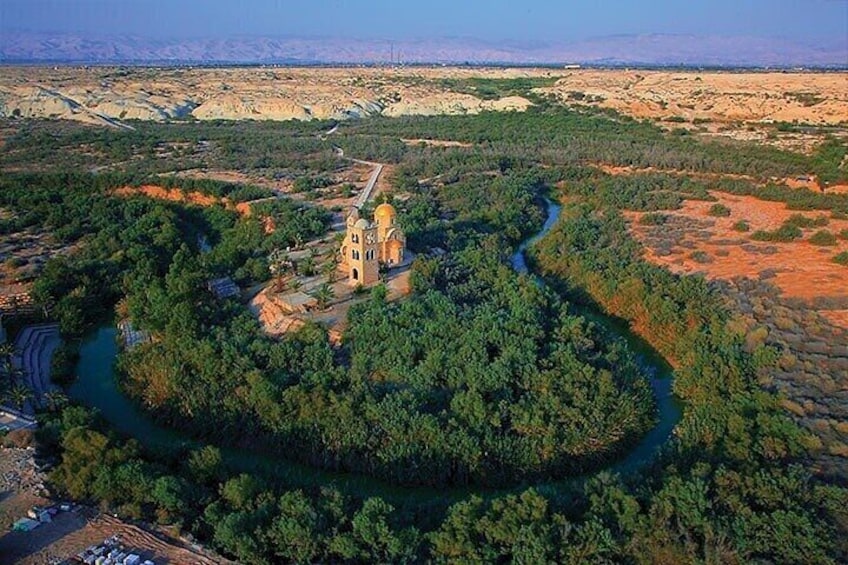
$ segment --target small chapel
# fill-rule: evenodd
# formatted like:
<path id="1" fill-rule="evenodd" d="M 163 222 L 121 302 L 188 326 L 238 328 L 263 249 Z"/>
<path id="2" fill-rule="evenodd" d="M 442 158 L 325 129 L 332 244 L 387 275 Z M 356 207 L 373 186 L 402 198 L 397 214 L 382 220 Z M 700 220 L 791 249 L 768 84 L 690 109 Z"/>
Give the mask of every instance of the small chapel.
<path id="1" fill-rule="evenodd" d="M 362 217 L 358 208 L 352 207 L 346 221 L 346 234 L 340 249 L 341 266 L 348 274 L 348 283 L 366 286 L 378 282 L 381 263 L 389 268 L 403 264 L 406 241 L 405 235 L 397 224 L 397 213 L 394 207 L 386 202 L 376 206 L 372 222 Z"/>

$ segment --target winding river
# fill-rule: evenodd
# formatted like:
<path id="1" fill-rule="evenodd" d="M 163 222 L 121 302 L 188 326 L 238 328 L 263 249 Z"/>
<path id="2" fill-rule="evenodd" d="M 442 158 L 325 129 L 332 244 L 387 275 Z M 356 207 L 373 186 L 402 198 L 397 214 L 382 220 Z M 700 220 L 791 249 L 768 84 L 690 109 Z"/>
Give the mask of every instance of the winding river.
<path id="1" fill-rule="evenodd" d="M 176 449 L 201 447 L 203 443 L 176 429 L 163 426 L 155 422 L 118 388 L 114 367 L 118 349 L 117 330 L 112 324 L 95 330 L 83 343 L 80 350 L 80 359 L 76 368 L 78 378 L 68 391 L 71 397 L 90 407 L 98 409 L 102 416 L 119 432 L 136 439 L 149 449 L 170 451 Z M 420 486 L 399 486 L 359 473 L 325 471 L 279 457 L 248 449 L 224 447 L 220 450 L 227 465 L 239 471 L 256 472 L 279 479 L 286 484 L 306 487 L 329 484 L 364 497 L 379 496 L 395 502 L 431 502 L 439 500 L 449 502 L 462 499 L 472 493 L 490 494 L 514 490 L 528 485 L 502 489 L 485 488 L 477 486 L 443 488 Z M 651 383 L 657 401 L 658 421 L 656 426 L 628 451 L 628 455 L 606 468 L 614 472 L 628 472 L 648 462 L 656 451 L 670 436 L 681 415 L 681 407 L 671 392 L 671 369 L 663 359 L 644 342 L 632 333 L 625 324 L 588 308 L 581 308 L 578 313 L 625 340 L 651 375 Z M 519 274 L 528 272 L 524 253 L 527 248 L 550 231 L 559 216 L 560 206 L 548 200 L 546 221 L 539 233 L 524 242 L 512 257 L 512 265 Z M 581 478 L 573 477 L 535 485 L 545 491 Z"/>

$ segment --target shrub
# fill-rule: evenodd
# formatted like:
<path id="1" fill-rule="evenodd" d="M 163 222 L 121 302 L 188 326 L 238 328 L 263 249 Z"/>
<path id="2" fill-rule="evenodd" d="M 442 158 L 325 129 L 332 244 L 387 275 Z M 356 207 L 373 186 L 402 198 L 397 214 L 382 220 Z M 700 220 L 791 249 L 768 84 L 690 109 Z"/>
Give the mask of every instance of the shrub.
<path id="1" fill-rule="evenodd" d="M 814 219 L 800 214 L 793 214 L 784 222 L 783 226 L 792 226 L 800 228 L 820 227 L 828 224 L 829 222 L 828 218 L 824 216 L 820 216 Z"/>
<path id="2" fill-rule="evenodd" d="M 74 371 L 79 358 L 79 353 L 75 344 L 64 343 L 55 350 L 51 363 L 51 378 L 55 383 L 65 386 L 71 384 L 75 378 Z"/>
<path id="3" fill-rule="evenodd" d="M 663 225 L 668 222 L 668 216 L 661 213 L 654 212 L 643 215 L 639 220 L 639 224 L 652 226 Z"/>
<path id="4" fill-rule="evenodd" d="M 812 244 L 822 246 L 832 246 L 837 244 L 837 238 L 834 234 L 827 230 L 820 230 L 810 237 L 809 242 Z"/>
<path id="5" fill-rule="evenodd" d="M 719 203 L 716 203 L 709 209 L 708 214 L 714 217 L 729 217 L 731 214 L 731 210 L 727 207 Z"/>
<path id="6" fill-rule="evenodd" d="M 750 226 L 746 220 L 740 220 L 733 224 L 732 229 L 739 232 L 746 232 L 750 231 Z"/>
<path id="7" fill-rule="evenodd" d="M 758 230 L 751 235 L 752 239 L 759 241 L 782 242 L 788 242 L 802 237 L 803 233 L 799 227 L 785 223 L 785 224 L 776 230 L 771 232 L 762 230 Z"/>
<path id="8" fill-rule="evenodd" d="M 300 193 L 320 188 L 324 188 L 333 184 L 331 179 L 325 176 L 318 176 L 314 177 L 302 176 L 296 179 L 293 184 L 293 191 Z"/>
<path id="9" fill-rule="evenodd" d="M 699 250 L 694 252 L 690 254 L 690 258 L 696 262 L 702 264 L 708 263 L 712 262 L 712 259 L 708 253 L 704 251 Z"/>
<path id="10" fill-rule="evenodd" d="M 843 212 L 835 210 L 831 212 L 831 219 L 840 220 L 844 220 L 848 219 L 848 213 Z"/>
<path id="11" fill-rule="evenodd" d="M 838 237 L 844 240 L 848 240 L 848 229 L 843 229 L 838 233 Z"/>
<path id="12" fill-rule="evenodd" d="M 843 251 L 832 258 L 833 262 L 837 263 L 844 266 L 848 267 L 848 251 Z"/>

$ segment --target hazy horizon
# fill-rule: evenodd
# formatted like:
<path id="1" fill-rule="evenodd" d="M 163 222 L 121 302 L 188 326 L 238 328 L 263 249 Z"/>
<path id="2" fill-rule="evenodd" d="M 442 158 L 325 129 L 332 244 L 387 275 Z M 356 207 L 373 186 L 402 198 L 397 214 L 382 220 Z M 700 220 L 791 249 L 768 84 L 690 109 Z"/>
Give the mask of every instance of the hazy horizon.
<path id="1" fill-rule="evenodd" d="M 804 43 L 848 41 L 848 0 L 719 0 L 682 3 L 670 0 L 655 0 L 647 10 L 644 2 L 629 0 L 604 3 L 528 1 L 518 5 L 504 0 L 459 2 L 443 0 L 405 4 L 382 0 L 359 3 L 342 0 L 285 1 L 255 0 L 247 6 L 223 0 L 195 1 L 139 0 L 131 3 L 120 0 L 5 0 L 0 7 L 0 33 L 25 32 L 78 35 L 89 38 L 129 35 L 154 40 L 226 39 L 232 37 L 327 37 L 346 39 L 410 41 L 441 37 L 522 43 L 578 41 L 611 36 L 665 34 L 783 39 Z"/>

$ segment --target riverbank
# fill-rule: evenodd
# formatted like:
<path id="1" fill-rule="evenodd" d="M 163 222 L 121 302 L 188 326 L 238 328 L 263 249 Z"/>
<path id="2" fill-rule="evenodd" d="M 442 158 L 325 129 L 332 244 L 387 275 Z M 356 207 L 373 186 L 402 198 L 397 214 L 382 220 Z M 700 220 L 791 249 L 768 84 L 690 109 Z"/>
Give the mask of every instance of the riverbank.
<path id="1" fill-rule="evenodd" d="M 82 343 L 77 371 L 79 377 L 69 391 L 71 397 L 97 410 L 117 431 L 134 438 L 152 450 L 197 449 L 202 443 L 176 430 L 159 425 L 124 394 L 117 385 L 113 366 L 118 352 L 115 327 L 107 326 L 98 329 Z M 492 495 L 512 492 L 521 487 L 490 489 L 473 486 L 441 488 L 418 486 L 399 486 L 359 473 L 326 471 L 266 453 L 241 448 L 223 447 L 221 453 L 227 465 L 238 472 L 257 472 L 289 486 L 306 487 L 330 484 L 363 497 L 379 496 L 398 504 L 434 503 L 441 502 L 447 504 L 461 500 L 471 494 Z M 681 414 L 680 406 L 671 393 L 671 370 L 661 357 L 629 331 L 627 327 L 586 308 L 578 313 L 625 340 L 636 353 L 643 367 L 652 375 L 651 383 L 657 403 L 658 424 L 627 451 L 627 455 L 600 470 L 629 472 L 649 462 L 657 450 L 669 437 Z M 521 245 L 512 258 L 512 266 L 519 272 L 527 272 L 525 250 L 548 233 L 557 221 L 561 207 L 547 200 L 546 220 L 540 231 Z M 557 489 L 586 477 L 576 476 L 536 484 L 540 489 Z"/>

